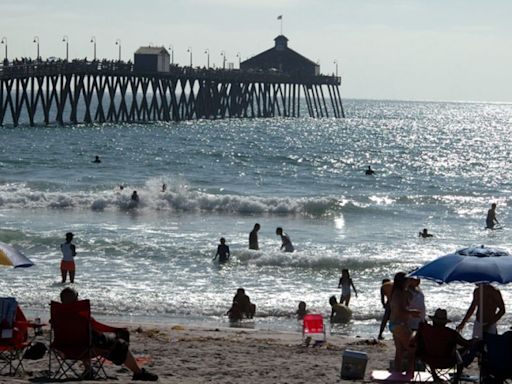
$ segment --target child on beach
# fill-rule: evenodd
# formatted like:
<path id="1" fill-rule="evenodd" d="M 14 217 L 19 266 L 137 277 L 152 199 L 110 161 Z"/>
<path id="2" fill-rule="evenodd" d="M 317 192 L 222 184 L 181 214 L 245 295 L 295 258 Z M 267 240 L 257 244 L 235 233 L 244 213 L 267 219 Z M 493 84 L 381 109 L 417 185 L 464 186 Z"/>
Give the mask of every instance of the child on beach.
<path id="1" fill-rule="evenodd" d="M 340 304 L 345 304 L 348 308 L 350 302 L 351 294 L 351 286 L 353 289 L 357 298 L 357 291 L 350 276 L 348 269 L 342 269 L 342 273 L 339 281 L 338 288 L 341 288 Z"/>
<path id="2" fill-rule="evenodd" d="M 296 312 L 297 320 L 303 320 L 304 316 L 310 312 L 306 309 L 306 304 L 304 301 L 300 301 L 298 305 L 298 308 Z"/>
<path id="3" fill-rule="evenodd" d="M 226 242 L 225 238 L 220 238 L 220 244 L 218 245 L 217 252 L 213 259 L 214 261 L 218 255 L 219 259 L 219 263 L 224 263 L 228 261 L 230 256 L 230 252 L 229 247 L 224 243 Z"/>

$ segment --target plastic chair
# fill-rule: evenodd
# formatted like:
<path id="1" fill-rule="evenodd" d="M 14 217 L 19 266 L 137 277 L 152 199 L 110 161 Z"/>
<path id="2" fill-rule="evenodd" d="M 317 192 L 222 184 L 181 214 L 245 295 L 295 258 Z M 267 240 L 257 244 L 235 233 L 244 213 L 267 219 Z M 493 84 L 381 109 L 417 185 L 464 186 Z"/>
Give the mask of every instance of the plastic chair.
<path id="1" fill-rule="evenodd" d="M 484 333 L 484 345 L 481 363 L 481 383 L 502 383 L 508 380 L 512 379 L 512 331 L 508 331 L 501 335 Z"/>
<path id="2" fill-rule="evenodd" d="M 326 341 L 326 333 L 323 316 L 319 314 L 305 314 L 303 320 L 303 326 L 302 333 L 303 341 L 307 334 L 323 334 L 323 340 Z"/>
<path id="3" fill-rule="evenodd" d="M 25 316 L 14 298 L 0 298 L 0 373 L 7 372 L 8 375 L 15 375 L 20 371 L 24 372 L 23 361 L 23 354 L 28 345 L 28 324 Z"/>
<path id="4" fill-rule="evenodd" d="M 444 327 L 435 327 L 426 323 L 420 323 L 416 337 L 417 344 L 416 357 L 420 359 L 427 367 L 431 371 L 432 376 L 447 379 L 452 376 L 454 383 L 458 382 L 462 372 L 463 364 L 457 349 L 457 339 L 454 335 L 455 330 Z M 455 370 L 456 375 L 449 375 Z"/>

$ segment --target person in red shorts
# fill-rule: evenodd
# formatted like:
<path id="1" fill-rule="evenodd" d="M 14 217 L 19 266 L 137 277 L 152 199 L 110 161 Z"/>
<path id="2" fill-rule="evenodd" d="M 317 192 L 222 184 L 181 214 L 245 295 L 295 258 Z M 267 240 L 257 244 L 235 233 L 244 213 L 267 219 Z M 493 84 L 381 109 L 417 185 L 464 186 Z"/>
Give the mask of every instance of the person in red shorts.
<path id="1" fill-rule="evenodd" d="M 74 258 L 76 255 L 76 247 L 72 242 L 74 234 L 69 231 L 66 235 L 66 242 L 61 244 L 61 249 L 63 256 L 60 267 L 61 271 L 62 279 L 62 283 L 66 282 L 68 272 L 69 272 L 70 282 L 74 284 L 75 271 L 75 267 Z"/>

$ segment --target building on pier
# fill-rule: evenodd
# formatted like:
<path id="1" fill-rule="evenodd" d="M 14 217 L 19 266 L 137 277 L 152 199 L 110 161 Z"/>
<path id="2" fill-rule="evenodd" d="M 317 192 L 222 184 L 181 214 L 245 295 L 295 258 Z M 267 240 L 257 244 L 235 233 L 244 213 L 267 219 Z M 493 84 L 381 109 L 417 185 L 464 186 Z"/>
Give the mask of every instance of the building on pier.
<path id="1" fill-rule="evenodd" d="M 134 72 L 139 73 L 148 73 L 165 72 L 169 72 L 170 68 L 170 55 L 168 51 L 163 47 L 141 47 L 135 52 L 134 57 Z"/>
<path id="2" fill-rule="evenodd" d="M 288 47 L 288 39 L 283 35 L 279 35 L 274 39 L 275 43 L 274 47 L 267 50 L 245 61 L 241 62 L 240 66 L 241 70 L 250 71 L 276 71 L 292 75 L 303 76 L 316 76 L 320 74 L 320 69 L 319 65 L 293 50 Z"/>

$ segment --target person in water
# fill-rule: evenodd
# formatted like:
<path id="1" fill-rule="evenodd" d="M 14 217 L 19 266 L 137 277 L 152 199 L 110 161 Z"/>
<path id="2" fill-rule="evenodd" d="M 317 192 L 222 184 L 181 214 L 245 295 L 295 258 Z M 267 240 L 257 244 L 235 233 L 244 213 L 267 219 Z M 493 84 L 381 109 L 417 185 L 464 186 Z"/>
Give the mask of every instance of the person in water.
<path id="1" fill-rule="evenodd" d="M 139 202 L 139 197 L 137 193 L 137 191 L 133 191 L 132 195 L 131 196 L 131 200 L 137 203 Z"/>
<path id="2" fill-rule="evenodd" d="M 339 280 L 338 288 L 342 288 L 340 299 L 340 304 L 345 304 L 348 308 L 350 302 L 351 294 L 351 286 L 353 289 L 357 298 L 357 291 L 350 276 L 348 269 L 342 269 L 342 273 Z"/>
<path id="3" fill-rule="evenodd" d="M 346 306 L 342 304 L 337 302 L 336 298 L 334 295 L 329 298 L 329 303 L 331 306 L 331 312 L 330 319 L 331 323 L 348 323 L 352 317 L 352 313 L 350 309 Z"/>
<path id="4" fill-rule="evenodd" d="M 298 308 L 296 312 L 297 320 L 303 320 L 305 315 L 309 313 L 309 312 L 306 308 L 306 302 L 302 301 L 300 301 L 298 305 Z"/>
<path id="5" fill-rule="evenodd" d="M 277 227 L 276 231 L 276 235 L 277 235 L 281 237 L 282 244 L 280 248 L 282 250 L 284 250 L 284 252 L 294 252 L 294 248 L 291 241 L 289 237 L 283 230 L 283 228 L 279 227 Z"/>
<path id="6" fill-rule="evenodd" d="M 419 232 L 418 237 L 427 238 L 433 237 L 433 235 L 429 233 L 428 232 L 427 228 L 424 228 L 423 230 Z"/>
<path id="7" fill-rule="evenodd" d="M 166 192 L 167 186 L 165 182 L 162 186 L 161 191 L 162 192 Z"/>
<path id="8" fill-rule="evenodd" d="M 499 224 L 498 220 L 496 218 L 496 203 L 493 203 L 491 207 L 492 208 L 488 210 L 486 221 L 486 229 L 494 229 L 494 228 L 496 224 Z"/>
<path id="9" fill-rule="evenodd" d="M 220 238 L 220 243 L 218 246 L 216 254 L 213 259 L 214 261 L 218 256 L 219 258 L 219 263 L 224 263 L 228 261 L 230 257 L 230 252 L 229 248 L 225 243 L 226 241 L 224 237 Z"/>
<path id="10" fill-rule="evenodd" d="M 236 303 L 239 307 L 238 309 L 246 318 L 251 319 L 254 317 L 256 309 L 256 305 L 251 302 L 249 296 L 245 292 L 244 288 L 238 288 L 236 294 L 233 299 L 233 304 Z"/>
<path id="11" fill-rule="evenodd" d="M 70 282 L 74 284 L 75 270 L 75 265 L 74 258 L 76 255 L 76 247 L 72 242 L 74 235 L 70 232 L 65 235 L 66 239 L 65 243 L 62 243 L 60 247 L 63 255 L 60 266 L 62 279 L 62 283 L 65 283 L 67 279 L 67 274 L 69 273 Z"/>
<path id="12" fill-rule="evenodd" d="M 249 237 L 249 249 L 255 250 L 259 250 L 258 237 L 258 232 L 260 229 L 260 224 L 258 223 L 257 222 L 254 226 L 253 230 L 250 232 Z"/>
<path id="13" fill-rule="evenodd" d="M 93 163 L 101 163 L 101 161 L 98 155 L 96 155 L 94 161 L 93 159 Z"/>
<path id="14" fill-rule="evenodd" d="M 370 168 L 372 167 L 370 166 L 369 165 L 365 172 L 365 175 L 372 175 L 376 172 Z"/>
<path id="15" fill-rule="evenodd" d="M 390 299 L 393 287 L 393 282 L 386 278 L 382 280 L 382 284 L 380 290 L 381 303 L 382 303 L 384 309 L 384 313 L 381 322 L 378 338 L 380 340 L 384 340 L 383 333 L 390 317 Z"/>

